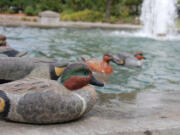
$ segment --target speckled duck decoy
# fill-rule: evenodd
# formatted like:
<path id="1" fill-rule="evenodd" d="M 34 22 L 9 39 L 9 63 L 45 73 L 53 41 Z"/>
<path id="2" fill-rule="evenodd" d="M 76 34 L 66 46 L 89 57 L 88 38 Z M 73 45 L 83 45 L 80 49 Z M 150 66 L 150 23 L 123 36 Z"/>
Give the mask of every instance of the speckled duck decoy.
<path id="1" fill-rule="evenodd" d="M 42 59 L 32 58 L 27 58 L 9 57 L 0 57 L 0 83 L 8 82 L 17 80 L 22 79 L 28 77 L 44 78 L 46 79 L 57 80 L 62 73 L 65 69 L 68 64 L 69 63 L 58 62 L 51 60 Z"/>
<path id="2" fill-rule="evenodd" d="M 71 64 L 67 67 L 63 73 L 61 78 L 58 79 L 58 81 L 51 80 L 39 78 L 27 78 L 20 80 L 0 85 L 0 117 L 10 120 L 18 122 L 41 124 L 58 123 L 65 122 L 79 118 L 86 113 L 92 108 L 95 103 L 96 99 L 96 93 L 94 89 L 87 84 L 91 84 L 99 86 L 103 86 L 104 84 L 96 80 L 93 76 L 90 70 L 87 65 L 80 63 L 74 63 L 76 64 Z"/>

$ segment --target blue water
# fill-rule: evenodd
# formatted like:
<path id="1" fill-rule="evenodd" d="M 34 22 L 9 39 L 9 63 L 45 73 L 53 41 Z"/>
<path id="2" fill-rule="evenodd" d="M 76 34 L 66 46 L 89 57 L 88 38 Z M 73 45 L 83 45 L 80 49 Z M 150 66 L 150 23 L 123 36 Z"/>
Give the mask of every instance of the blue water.
<path id="1" fill-rule="evenodd" d="M 129 68 L 118 66 L 112 63 L 112 65 L 115 71 L 112 75 L 106 76 L 107 82 L 104 88 L 95 87 L 99 93 L 109 93 L 113 94 L 124 93 L 131 93 L 144 90 L 153 90 L 157 91 L 161 90 L 170 91 L 179 91 L 180 89 L 180 40 L 158 40 L 140 37 L 130 36 L 119 34 L 113 34 L 116 32 L 113 30 L 89 29 L 88 30 L 66 29 L 63 28 L 59 29 L 49 29 L 27 28 L 12 28 L 0 27 L 0 33 L 6 35 L 8 43 L 14 48 L 18 50 L 26 50 L 30 53 L 25 57 L 44 57 L 53 58 L 62 61 L 77 61 L 77 57 L 78 58 L 82 56 L 94 57 L 102 59 L 103 54 L 109 52 L 113 54 L 124 52 L 133 54 L 137 51 L 143 51 L 147 59 L 144 63 L 143 68 Z"/>

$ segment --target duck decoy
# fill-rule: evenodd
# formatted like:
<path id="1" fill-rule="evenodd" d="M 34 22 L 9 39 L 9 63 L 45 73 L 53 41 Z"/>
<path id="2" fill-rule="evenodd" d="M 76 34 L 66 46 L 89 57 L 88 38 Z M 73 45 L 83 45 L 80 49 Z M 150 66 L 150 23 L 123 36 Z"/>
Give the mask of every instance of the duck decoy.
<path id="1" fill-rule="evenodd" d="M 90 59 L 86 59 L 82 58 L 83 61 L 89 66 L 91 70 L 97 72 L 105 74 L 111 74 L 113 73 L 113 69 L 111 65 L 110 66 L 110 62 L 112 62 L 116 64 L 119 64 L 119 61 L 116 59 L 110 54 L 106 54 L 103 56 L 103 60 L 101 61 L 95 58 Z"/>
<path id="2" fill-rule="evenodd" d="M 1 34 L 0 35 L 0 54 L 7 55 L 9 57 L 21 57 L 27 54 L 27 51 L 24 51 L 20 52 L 10 47 L 10 46 L 6 41 L 6 36 L 5 36 Z"/>
<path id="3" fill-rule="evenodd" d="M 30 58 L 9 57 L 0 57 L 0 83 L 10 82 L 28 77 L 32 77 L 43 78 L 48 79 L 57 80 L 59 77 L 63 72 L 69 63 L 63 62 L 52 61 L 44 59 Z"/>
<path id="4" fill-rule="evenodd" d="M 45 124 L 65 122 L 77 119 L 79 118 L 91 110 L 96 101 L 96 93 L 94 89 L 87 84 L 97 85 L 98 86 L 103 86 L 104 84 L 96 80 L 93 76 L 91 71 L 86 64 L 78 63 L 74 63 L 69 65 L 64 71 L 61 78 L 56 81 L 47 79 L 37 78 L 27 78 L 4 84 L 0 85 L 0 117 L 9 120 L 19 122 L 39 124 Z"/>
<path id="5" fill-rule="evenodd" d="M 4 47 L 0 47 L 0 54 L 7 55 L 9 57 L 21 57 L 27 54 L 27 51 L 22 51 L 20 52 L 10 47 L 2 46 Z"/>
<path id="6" fill-rule="evenodd" d="M 119 59 L 119 62 L 116 63 L 119 63 L 119 65 L 130 67 L 141 67 L 143 63 L 143 59 L 147 59 L 144 57 L 144 55 L 142 51 L 139 51 L 137 52 L 133 55 L 125 53 L 118 53 L 117 55 L 117 59 Z"/>
<path id="7" fill-rule="evenodd" d="M 5 35 L 0 34 L 0 46 L 7 46 L 6 37 Z"/>

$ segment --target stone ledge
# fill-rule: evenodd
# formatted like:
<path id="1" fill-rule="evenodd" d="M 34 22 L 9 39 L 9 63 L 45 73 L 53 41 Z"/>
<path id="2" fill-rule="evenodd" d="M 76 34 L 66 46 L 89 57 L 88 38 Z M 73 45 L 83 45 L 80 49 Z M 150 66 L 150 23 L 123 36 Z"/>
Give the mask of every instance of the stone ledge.
<path id="1" fill-rule="evenodd" d="M 97 23 L 81 22 L 68 22 L 62 21 L 55 25 L 44 25 L 37 22 L 31 22 L 15 21 L 12 22 L 8 21 L 0 21 L 0 26 L 13 27 L 22 27 L 20 26 L 26 27 L 30 27 L 47 28 L 80 28 L 85 29 L 94 28 L 111 29 L 121 29 L 128 30 L 126 29 L 132 30 L 136 30 L 141 28 L 142 27 L 138 25 L 124 24 L 115 24 L 101 23 Z"/>
<path id="2" fill-rule="evenodd" d="M 20 135 L 42 135 L 40 134 L 47 135 L 61 135 L 59 134 L 68 135 L 179 135 L 180 131 L 180 99 L 179 101 L 180 92 L 164 92 L 143 92 L 137 93 L 135 101 L 131 104 L 123 102 L 124 101 L 119 101 L 121 107 L 109 107 L 103 106 L 99 103 L 97 103 L 93 110 L 86 116 L 79 120 L 68 123 L 49 125 L 32 125 L 17 123 L 8 122 L 0 119 L 0 127 L 1 135 L 13 135 L 11 134 Z"/>

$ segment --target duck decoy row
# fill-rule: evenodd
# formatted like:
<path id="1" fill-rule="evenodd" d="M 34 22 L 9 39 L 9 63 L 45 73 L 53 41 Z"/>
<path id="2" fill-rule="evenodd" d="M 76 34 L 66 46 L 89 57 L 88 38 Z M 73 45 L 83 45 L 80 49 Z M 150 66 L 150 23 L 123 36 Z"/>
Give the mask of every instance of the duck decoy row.
<path id="1" fill-rule="evenodd" d="M 101 87 L 105 85 L 96 79 L 93 75 L 92 71 L 99 72 L 105 74 L 109 74 L 113 73 L 113 69 L 110 64 L 110 61 L 118 65 L 125 66 L 141 66 L 141 60 L 145 58 L 142 52 L 138 52 L 134 55 L 124 54 L 117 54 L 115 57 L 111 54 L 105 54 L 102 61 L 94 58 L 92 59 L 86 59 L 82 58 L 81 62 L 75 63 L 63 62 L 59 62 L 51 59 L 31 58 L 22 58 L 27 52 L 20 52 L 10 47 L 6 41 L 6 37 L 4 35 L 0 35 L 0 103 L 0 118 L 18 122 L 37 124 L 46 124 L 66 122 L 77 119 L 81 117 L 85 114 L 90 111 L 96 102 L 96 91 L 88 84 L 99 86 Z"/>
<path id="2" fill-rule="evenodd" d="M 91 110 L 96 101 L 96 93 L 94 89 L 87 84 L 99 86 L 104 86 L 104 84 L 96 80 L 93 76 L 91 71 L 88 66 L 82 63 L 73 63 L 69 64 L 65 63 L 59 63 L 54 61 L 50 61 L 39 59 L 8 57 L 2 58 L 0 58 L 0 78 L 2 82 L 8 80 L 14 82 L 10 82 L 0 85 L 0 117 L 6 119 L 13 121 L 19 122 L 39 124 L 45 124 L 65 122 L 79 118 Z"/>
<path id="3" fill-rule="evenodd" d="M 79 59 L 81 60 L 79 61 L 82 61 L 86 63 L 90 68 L 93 71 L 105 74 L 112 74 L 114 70 L 113 71 L 113 67 L 110 64 L 110 62 L 112 62 L 116 64 L 117 65 L 128 67 L 141 67 L 143 63 L 143 59 L 145 59 L 143 52 L 139 51 L 134 54 L 136 55 L 133 55 L 125 53 L 119 53 L 113 56 L 112 54 L 108 54 L 108 53 L 104 55 L 102 61 L 95 58 L 89 58 L 87 59 L 83 57 Z"/>

